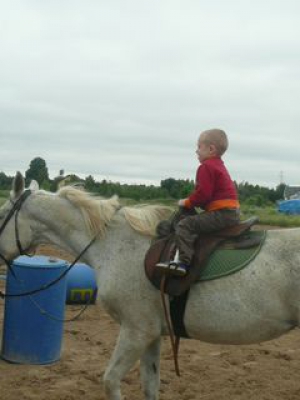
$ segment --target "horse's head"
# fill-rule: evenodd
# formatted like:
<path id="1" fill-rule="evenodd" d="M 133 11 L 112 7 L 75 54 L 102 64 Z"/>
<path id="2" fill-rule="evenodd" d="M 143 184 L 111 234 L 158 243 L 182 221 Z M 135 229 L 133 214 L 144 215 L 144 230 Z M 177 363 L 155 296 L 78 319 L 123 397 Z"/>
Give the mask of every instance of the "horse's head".
<path id="1" fill-rule="evenodd" d="M 21 254 L 25 254 L 25 251 L 30 247 L 32 240 L 32 232 L 29 219 L 26 210 L 25 204 L 33 191 L 38 189 L 38 184 L 34 180 L 31 184 L 29 189 L 25 189 L 24 179 L 21 173 L 17 172 L 12 185 L 12 189 L 10 193 L 10 197 L 0 209 L 0 263 L 7 262 Z"/>

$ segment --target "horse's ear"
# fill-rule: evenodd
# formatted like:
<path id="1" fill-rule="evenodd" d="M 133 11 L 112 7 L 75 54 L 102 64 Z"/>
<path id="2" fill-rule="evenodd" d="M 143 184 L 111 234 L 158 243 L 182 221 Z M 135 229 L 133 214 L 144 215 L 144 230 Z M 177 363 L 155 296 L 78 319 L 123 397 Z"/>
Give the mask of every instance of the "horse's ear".
<path id="1" fill-rule="evenodd" d="M 15 176 L 13 180 L 11 195 L 13 199 L 15 199 L 19 198 L 22 193 L 23 193 L 25 186 L 24 178 L 23 178 L 22 174 L 18 171 Z"/>
<path id="2" fill-rule="evenodd" d="M 39 185 L 37 181 L 36 180 L 32 180 L 29 186 L 29 188 L 31 191 L 35 191 L 39 190 Z"/>

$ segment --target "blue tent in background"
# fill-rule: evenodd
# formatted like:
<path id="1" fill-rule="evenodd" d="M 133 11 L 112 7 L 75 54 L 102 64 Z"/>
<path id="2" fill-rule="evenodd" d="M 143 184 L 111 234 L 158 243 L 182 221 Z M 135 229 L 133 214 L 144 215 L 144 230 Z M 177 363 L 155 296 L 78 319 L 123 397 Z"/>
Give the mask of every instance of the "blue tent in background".
<path id="1" fill-rule="evenodd" d="M 278 211 L 289 215 L 295 215 L 300 214 L 300 199 L 294 199 L 290 200 L 285 200 L 278 203 Z"/>

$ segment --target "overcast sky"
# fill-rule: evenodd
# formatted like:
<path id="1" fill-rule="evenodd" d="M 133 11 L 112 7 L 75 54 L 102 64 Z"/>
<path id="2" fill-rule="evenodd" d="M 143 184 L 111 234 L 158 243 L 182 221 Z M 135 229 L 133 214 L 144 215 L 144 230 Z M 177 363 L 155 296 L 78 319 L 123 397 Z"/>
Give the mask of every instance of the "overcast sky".
<path id="1" fill-rule="evenodd" d="M 82 177 L 92 175 L 97 180 L 105 179 L 118 182 L 157 184 L 168 177 L 194 179 L 198 162 L 195 155 L 196 141 L 201 130 L 217 127 L 224 129 L 229 136 L 230 146 L 224 158 L 233 179 L 271 187 L 277 186 L 282 178 L 287 184 L 300 184 L 299 130 L 300 124 L 300 0 L 226 0 L 180 0 L 108 0 L 58 0 L 45 1 L 35 0 L 0 0 L 0 158 L 0 170 L 10 175 L 19 170 L 24 173 L 34 157 L 44 157 L 52 179 L 63 168 L 66 174 L 75 173 Z"/>

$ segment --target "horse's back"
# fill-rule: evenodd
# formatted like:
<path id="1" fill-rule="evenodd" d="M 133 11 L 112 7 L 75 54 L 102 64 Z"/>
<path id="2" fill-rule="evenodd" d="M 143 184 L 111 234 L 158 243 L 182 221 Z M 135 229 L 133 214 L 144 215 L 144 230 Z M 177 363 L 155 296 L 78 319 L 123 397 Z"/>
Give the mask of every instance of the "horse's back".
<path id="1" fill-rule="evenodd" d="M 295 316 L 295 300 L 300 304 L 300 287 L 295 282 L 300 275 L 300 230 L 279 231 L 268 231 L 264 246 L 254 260 L 245 268 L 231 275 L 216 280 L 201 282 L 191 288 L 185 314 L 185 323 L 188 334 L 192 337 L 207 341 L 219 343 L 252 343 L 277 337 L 298 324 L 298 309 Z"/>

